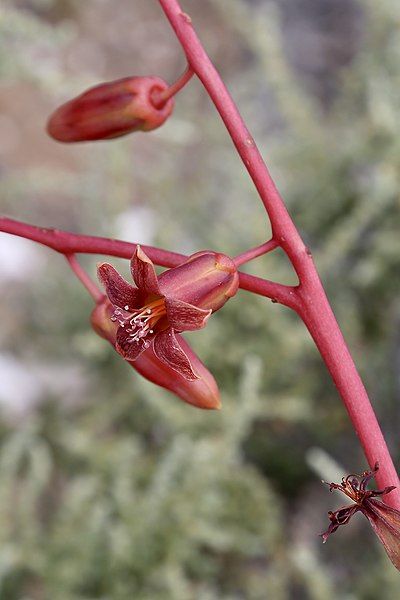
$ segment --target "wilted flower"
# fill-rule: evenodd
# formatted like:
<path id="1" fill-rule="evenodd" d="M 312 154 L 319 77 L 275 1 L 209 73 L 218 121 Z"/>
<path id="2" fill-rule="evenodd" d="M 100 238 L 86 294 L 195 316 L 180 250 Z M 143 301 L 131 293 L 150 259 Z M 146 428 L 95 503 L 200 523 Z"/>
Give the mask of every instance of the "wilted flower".
<path id="1" fill-rule="evenodd" d="M 47 128 L 49 135 L 60 142 L 74 142 L 116 138 L 135 131 L 148 131 L 159 127 L 170 115 L 173 109 L 174 102 L 172 97 L 160 104 L 157 100 L 160 94 L 168 88 L 168 83 L 157 77 L 131 77 L 109 82 L 103 83 L 88 90 L 59 107 L 49 118 Z"/>
<path id="2" fill-rule="evenodd" d="M 235 294 L 238 288 L 238 273 L 232 260 L 224 255 L 209 251 L 196 253 L 182 264 L 166 271 L 157 277 L 153 264 L 138 245 L 131 261 L 131 272 L 137 288 L 126 282 L 110 264 L 104 263 L 98 267 L 98 276 L 105 288 L 108 297 L 115 309 L 111 319 L 119 325 L 116 334 L 116 350 L 127 360 L 134 361 L 146 350 L 151 347 L 158 359 L 166 364 L 188 380 L 194 380 L 200 377 L 176 334 L 178 332 L 197 330 L 203 328 L 211 314 L 223 306 L 227 300 Z"/>
<path id="3" fill-rule="evenodd" d="M 151 345 L 133 362 L 126 362 L 148 380 L 172 392 L 186 402 L 199 408 L 206 409 L 219 409 L 221 404 L 218 387 L 214 378 L 183 338 L 178 333 L 176 336 L 180 345 L 183 349 L 198 377 L 194 380 L 189 380 L 185 378 L 156 356 Z M 106 339 L 115 347 L 118 324 L 110 320 L 115 308 L 105 296 L 96 306 L 92 313 L 91 320 L 93 328 L 102 337 Z"/>
<path id="4" fill-rule="evenodd" d="M 373 471 L 366 471 L 361 475 L 350 475 L 342 479 L 342 484 L 330 483 L 330 490 L 339 490 L 348 496 L 355 503 L 328 513 L 331 523 L 327 531 L 320 535 L 325 543 L 330 534 L 334 533 L 341 525 L 346 525 L 355 513 L 360 511 L 366 516 L 376 534 L 383 545 L 390 559 L 396 567 L 400 570 L 400 512 L 381 501 L 375 499 L 376 496 L 382 496 L 391 492 L 396 486 L 389 486 L 382 490 L 367 490 L 366 486 L 378 470 L 378 462 Z"/>

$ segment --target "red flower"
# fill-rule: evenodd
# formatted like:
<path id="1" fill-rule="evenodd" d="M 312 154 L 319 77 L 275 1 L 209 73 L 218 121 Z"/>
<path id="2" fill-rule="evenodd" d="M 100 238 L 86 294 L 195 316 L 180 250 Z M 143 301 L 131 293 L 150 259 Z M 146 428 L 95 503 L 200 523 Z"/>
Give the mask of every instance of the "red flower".
<path id="1" fill-rule="evenodd" d="M 366 471 L 361 475 L 350 475 L 342 479 L 342 484 L 330 483 L 330 490 L 339 490 L 348 496 L 355 504 L 343 507 L 333 512 L 328 512 L 331 523 L 327 531 L 320 535 L 325 543 L 330 534 L 334 533 L 341 525 L 347 524 L 353 515 L 360 511 L 366 516 L 376 534 L 383 545 L 392 563 L 400 570 L 400 512 L 381 501 L 375 499 L 376 496 L 381 496 L 391 492 L 396 486 L 389 486 L 382 490 L 367 490 L 366 486 L 378 470 L 378 463 L 372 471 Z"/>
<path id="2" fill-rule="evenodd" d="M 172 392 L 186 402 L 201 409 L 219 409 L 221 405 L 218 387 L 214 378 L 183 338 L 178 333 L 176 336 L 198 377 L 194 380 L 188 380 L 164 362 L 158 359 L 153 350 L 152 345 L 139 356 L 134 362 L 127 361 L 129 365 L 150 381 Z M 118 324 L 110 320 L 115 308 L 105 296 L 96 306 L 92 313 L 91 322 L 94 329 L 100 336 L 107 340 L 115 347 Z"/>
<path id="3" fill-rule="evenodd" d="M 168 88 L 168 83 L 157 77 L 130 77 L 110 82 L 103 83 L 88 90 L 67 102 L 54 111 L 48 120 L 47 129 L 50 136 L 61 142 L 73 142 L 108 139 L 122 136 L 135 131 L 148 131 L 159 127 L 170 116 L 175 102 L 170 98 L 161 105 L 157 103 L 156 96 Z"/>
<path id="4" fill-rule="evenodd" d="M 134 361 L 147 349 L 152 347 L 156 357 L 188 380 L 194 380 L 199 377 L 192 365 L 190 358 L 182 346 L 176 332 L 190 331 L 203 328 L 212 312 L 218 310 L 238 290 L 238 273 L 232 260 L 227 256 L 209 251 L 199 252 L 177 267 L 166 271 L 157 277 L 153 264 L 138 245 L 131 261 L 131 272 L 137 288 L 126 282 L 110 264 L 104 263 L 98 267 L 98 276 L 105 288 L 108 297 L 115 309 L 111 320 L 119 324 L 116 334 L 116 349 L 127 361 Z"/>

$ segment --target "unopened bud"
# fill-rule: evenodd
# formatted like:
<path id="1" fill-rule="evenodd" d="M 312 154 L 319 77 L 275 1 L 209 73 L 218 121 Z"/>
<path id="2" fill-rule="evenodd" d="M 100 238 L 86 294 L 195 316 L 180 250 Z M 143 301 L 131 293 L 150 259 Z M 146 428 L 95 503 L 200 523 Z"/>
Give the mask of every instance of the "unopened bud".
<path id="1" fill-rule="evenodd" d="M 203 309 L 210 309 L 214 312 L 223 306 L 227 300 L 237 293 L 239 282 L 239 276 L 235 265 L 232 259 L 226 255 L 210 251 L 201 251 L 191 256 L 182 264 L 172 269 L 163 272 L 158 279 L 161 292 L 168 298 L 181 300 Z"/>
<path id="2" fill-rule="evenodd" d="M 101 84 L 88 90 L 59 107 L 50 117 L 47 124 L 47 130 L 50 136 L 61 142 L 73 142 L 110 139 L 122 136 L 135 131 L 148 131 L 159 127 L 170 115 L 173 109 L 174 101 L 170 98 L 160 105 L 156 98 L 170 86 L 159 77 L 147 77 L 131 77 Z"/>

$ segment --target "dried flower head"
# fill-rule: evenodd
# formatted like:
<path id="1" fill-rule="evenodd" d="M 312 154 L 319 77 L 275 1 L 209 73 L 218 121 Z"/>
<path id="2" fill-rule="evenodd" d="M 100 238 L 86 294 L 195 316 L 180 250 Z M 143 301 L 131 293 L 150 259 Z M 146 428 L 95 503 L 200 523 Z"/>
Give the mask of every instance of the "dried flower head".
<path id="1" fill-rule="evenodd" d="M 373 471 L 366 471 L 360 475 L 350 475 L 342 479 L 342 484 L 330 483 L 330 491 L 337 490 L 342 492 L 355 503 L 328 513 L 331 523 L 327 531 L 320 535 L 325 543 L 329 536 L 341 526 L 347 524 L 353 515 L 357 512 L 361 512 L 367 518 L 376 534 L 383 545 L 392 563 L 400 570 L 400 512 L 381 501 L 376 499 L 377 496 L 382 496 L 391 492 L 396 486 L 389 486 L 381 490 L 366 490 L 368 483 L 375 475 L 379 467 L 377 462 Z"/>

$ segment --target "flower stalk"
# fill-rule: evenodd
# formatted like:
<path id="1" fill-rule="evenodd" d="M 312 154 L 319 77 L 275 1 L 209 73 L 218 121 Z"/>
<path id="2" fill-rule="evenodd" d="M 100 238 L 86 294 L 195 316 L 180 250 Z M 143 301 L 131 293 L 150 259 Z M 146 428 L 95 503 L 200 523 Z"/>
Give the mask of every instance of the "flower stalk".
<path id="1" fill-rule="evenodd" d="M 130 259 L 134 252 L 137 244 L 124 241 L 96 236 L 81 235 L 57 229 L 40 227 L 6 217 L 0 217 L 0 231 L 35 241 L 62 254 L 76 254 L 80 253 L 113 256 L 121 258 Z M 263 296 L 296 310 L 298 303 L 294 287 L 285 285 L 245 273 L 239 272 L 239 288 Z M 188 257 L 182 254 L 146 245 L 141 245 L 143 250 L 156 265 L 170 268 L 179 265 Z"/>
<path id="2" fill-rule="evenodd" d="M 235 268 L 278 247 L 286 253 L 298 277 L 298 286 L 288 286 L 242 273 L 238 273 L 238 283 L 242 289 L 259 294 L 295 310 L 309 330 L 342 398 L 371 468 L 379 461 L 380 467 L 376 479 L 380 488 L 388 491 L 387 504 L 400 510 L 400 493 L 398 476 L 367 394 L 324 291 L 310 252 L 299 235 L 256 145 L 222 80 L 206 53 L 194 29 L 191 18 L 182 11 L 178 0 L 158 0 L 172 26 L 184 50 L 189 67 L 172 87 L 162 82 L 159 90 L 154 90 L 148 78 L 129 78 L 129 85 L 140 85 L 132 91 L 134 108 L 140 112 L 131 113 L 132 119 L 128 125 L 121 117 L 125 106 L 122 91 L 126 90 L 127 80 L 100 85 L 100 92 L 106 94 L 106 100 L 117 104 L 116 122 L 109 111 L 102 122 L 92 122 L 91 118 L 100 106 L 96 95 L 99 91 L 89 90 L 85 100 L 80 97 L 71 101 L 57 111 L 49 127 L 55 138 L 64 141 L 80 141 L 92 139 L 106 139 L 132 131 L 153 129 L 161 124 L 172 110 L 173 96 L 195 75 L 200 79 L 216 107 L 241 158 L 257 190 L 268 215 L 272 230 L 272 240 L 238 255 L 234 260 Z M 99 306 L 104 298 L 79 265 L 74 253 L 92 253 L 130 258 L 135 250 L 136 244 L 90 236 L 80 236 L 67 232 L 36 227 L 7 218 L 0 218 L 0 230 L 41 243 L 65 255 L 72 269 Z M 132 329 L 139 321 L 143 327 L 132 332 L 137 343 L 139 331 L 163 333 L 160 319 L 168 319 L 166 303 L 167 295 L 157 289 L 146 289 L 145 303 L 140 305 L 113 305 L 130 315 L 113 313 L 121 329 L 127 318 Z M 168 361 L 161 360 L 149 346 L 135 358 L 136 369 L 147 356 L 143 369 L 150 380 L 153 371 L 158 373 L 157 377 L 172 389 L 173 376 L 162 369 L 173 369 Z M 154 263 L 166 267 L 177 267 L 188 258 L 179 254 L 143 245 L 143 250 Z M 81 121 L 75 119 L 70 130 L 69 119 L 75 109 Z M 186 378 L 175 369 L 176 373 L 190 386 L 197 381 Z M 149 311 L 154 320 L 147 321 L 144 311 Z M 117 323 L 110 320 L 105 327 L 112 329 Z M 115 347 L 119 351 L 123 349 L 116 336 Z M 192 304 L 199 310 L 213 310 L 214 306 L 205 308 Z M 85 101 L 89 99 L 90 108 L 87 114 Z M 164 357 L 168 344 L 163 344 Z M 166 109 L 165 115 L 155 114 Z M 102 329 L 97 321 L 98 333 Z M 215 395 L 212 402 L 218 405 Z M 178 332 L 186 328 L 176 327 Z M 110 92 L 117 95 L 111 99 Z M 145 111 L 154 109 L 155 113 Z M 204 378 L 211 381 L 205 373 Z"/>
<path id="3" fill-rule="evenodd" d="M 190 80 L 193 77 L 194 73 L 193 69 L 188 65 L 182 75 L 170 86 L 162 91 L 156 90 L 152 92 L 152 102 L 156 108 L 162 108 L 167 101 L 178 93 Z"/>
<path id="4" fill-rule="evenodd" d="M 238 267 L 254 259 L 264 255 L 276 249 L 279 245 L 277 241 L 273 238 L 268 241 L 260 245 L 250 249 L 240 254 L 233 258 L 234 263 Z"/>
<path id="5" fill-rule="evenodd" d="M 399 479 L 381 430 L 364 386 L 361 380 L 324 291 L 310 252 L 301 238 L 288 212 L 254 140 L 246 126 L 232 98 L 195 32 L 191 18 L 183 12 L 178 0 L 158 0 L 178 39 L 194 72 L 202 82 L 222 119 L 244 165 L 252 180 L 269 217 L 274 238 L 287 255 L 299 279 L 299 285 L 293 290 L 298 304 L 293 307 L 306 325 L 315 342 L 341 396 L 363 448 L 371 469 L 378 461 L 381 467 L 377 475 L 378 485 L 383 488 L 393 485 L 397 487 L 388 498 L 388 504 L 400 510 L 400 498 Z"/>
<path id="6" fill-rule="evenodd" d="M 83 268 L 82 268 L 74 254 L 66 254 L 65 257 L 69 265 L 76 276 L 87 290 L 90 295 L 96 303 L 102 299 L 103 295 L 95 283 L 91 279 Z"/>

